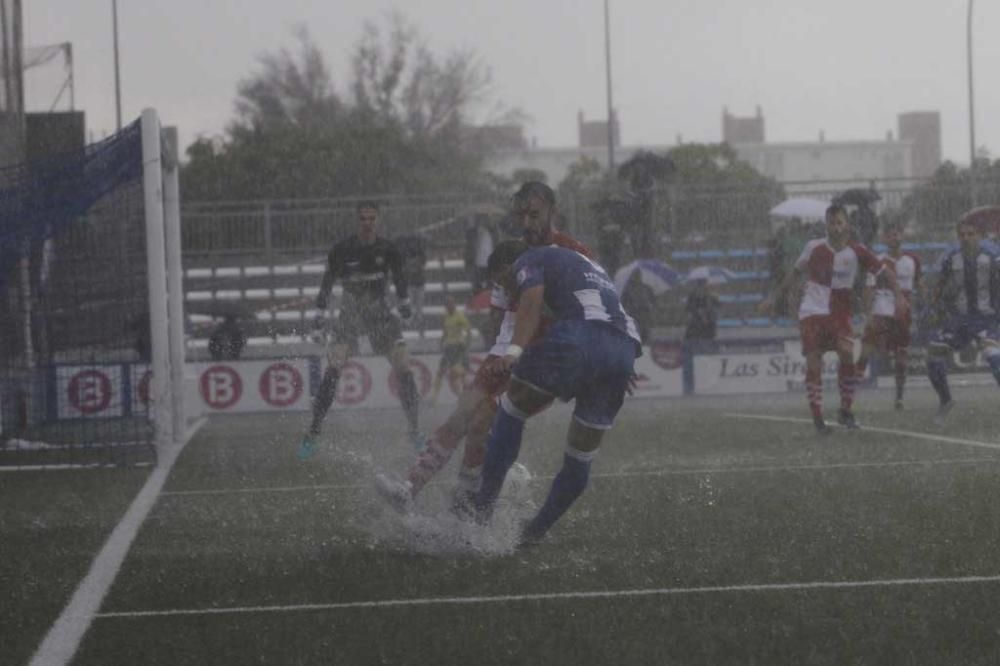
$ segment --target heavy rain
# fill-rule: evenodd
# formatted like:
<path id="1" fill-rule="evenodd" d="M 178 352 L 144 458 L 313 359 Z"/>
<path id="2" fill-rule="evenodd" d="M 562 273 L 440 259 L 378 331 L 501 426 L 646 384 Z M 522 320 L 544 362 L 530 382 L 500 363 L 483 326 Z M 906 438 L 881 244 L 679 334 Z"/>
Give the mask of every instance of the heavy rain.
<path id="1" fill-rule="evenodd" d="M 1000 565 L 1000 164 L 998 7 L 991 3 L 804 2 L 476 1 L 145 2 L 133 0 L 0 0 L 0 582 L 0 664 L 998 664 Z"/>

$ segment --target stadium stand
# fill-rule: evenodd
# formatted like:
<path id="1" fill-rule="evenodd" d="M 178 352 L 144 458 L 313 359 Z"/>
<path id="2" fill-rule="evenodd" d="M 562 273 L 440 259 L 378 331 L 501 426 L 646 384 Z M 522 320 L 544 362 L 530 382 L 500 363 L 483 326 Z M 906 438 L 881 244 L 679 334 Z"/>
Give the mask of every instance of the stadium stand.
<path id="1" fill-rule="evenodd" d="M 321 257 L 313 257 L 294 264 L 266 265 L 256 264 L 190 267 L 185 270 L 186 304 L 193 349 L 204 349 L 213 326 L 228 313 L 236 312 L 252 346 L 263 347 L 308 341 L 316 311 L 313 303 L 324 268 Z M 718 324 L 723 329 L 754 328 L 790 325 L 789 319 L 761 317 L 757 311 L 758 304 L 766 298 L 769 288 L 769 272 L 765 269 L 767 248 L 750 248 L 678 250 L 671 253 L 669 263 L 680 272 L 705 264 L 726 268 L 732 272 L 732 279 L 717 287 L 723 311 Z M 453 295 L 463 304 L 473 296 L 463 260 L 455 257 L 456 248 L 445 245 L 434 249 L 426 265 L 427 275 L 424 336 L 432 349 L 440 337 L 446 295 Z M 678 302 L 684 290 L 682 286 L 676 293 L 664 295 L 658 314 L 657 325 L 663 327 L 676 326 L 679 321 Z M 939 253 L 949 246 L 947 242 L 905 243 L 904 249 L 917 253 L 930 271 Z M 421 337 L 415 329 L 405 331 L 407 339 L 416 340 Z M 877 244 L 873 249 L 882 253 L 884 247 Z M 338 296 L 341 288 L 337 285 L 333 295 Z"/>

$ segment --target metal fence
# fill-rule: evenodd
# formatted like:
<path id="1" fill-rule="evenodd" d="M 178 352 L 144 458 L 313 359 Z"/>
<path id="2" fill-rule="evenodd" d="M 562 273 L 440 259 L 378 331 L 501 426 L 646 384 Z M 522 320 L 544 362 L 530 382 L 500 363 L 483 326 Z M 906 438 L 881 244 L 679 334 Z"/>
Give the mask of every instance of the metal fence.
<path id="1" fill-rule="evenodd" d="M 359 199 L 348 199 L 197 203 L 185 205 L 182 211 L 183 242 L 186 262 L 190 265 L 201 265 L 227 259 L 234 262 L 258 261 L 268 265 L 323 255 L 333 244 L 357 230 L 356 207 Z M 485 216 L 495 222 L 504 215 L 504 210 L 496 201 L 457 195 L 432 198 L 411 197 L 380 200 L 381 210 L 380 233 L 392 238 L 422 230 L 433 245 L 443 250 L 460 252 L 466 228 Z"/>
<path id="2" fill-rule="evenodd" d="M 618 226 L 598 204 L 601 193 L 587 191 L 561 195 L 562 227 L 604 254 L 617 241 L 621 262 L 638 255 L 667 258 L 675 251 L 751 249 L 765 247 L 783 222 L 769 215 L 769 210 L 788 196 L 808 197 L 828 202 L 844 191 L 846 183 L 788 183 L 769 191 L 718 190 L 701 187 L 669 187 L 649 192 L 644 225 L 636 217 Z M 193 266 L 258 263 L 272 265 L 322 256 L 332 244 L 356 230 L 355 199 L 193 203 L 183 207 L 183 238 L 186 264 Z M 401 197 L 382 200 L 381 234 L 392 237 L 423 230 L 439 254 L 460 257 L 468 229 L 484 219 L 496 225 L 506 219 L 505 201 L 480 197 L 448 195 L 432 197 Z M 881 222 L 894 221 L 904 223 L 907 238 L 916 241 L 951 241 L 954 237 L 954 222 L 971 204 L 967 184 L 933 185 L 918 181 L 884 181 L 870 183 L 881 197 L 871 206 Z M 1000 202 L 1000 185 L 980 190 L 980 204 Z M 608 227 L 619 227 L 617 239 L 608 239 Z"/>

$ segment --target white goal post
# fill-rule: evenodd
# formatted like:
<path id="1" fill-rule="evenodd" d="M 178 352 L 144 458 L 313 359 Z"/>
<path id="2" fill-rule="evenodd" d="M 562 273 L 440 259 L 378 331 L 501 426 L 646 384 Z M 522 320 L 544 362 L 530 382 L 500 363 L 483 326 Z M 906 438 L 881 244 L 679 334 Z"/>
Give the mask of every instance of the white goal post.
<path id="1" fill-rule="evenodd" d="M 155 445 L 159 448 L 184 442 L 187 430 L 184 409 L 184 364 L 185 360 L 179 186 L 176 132 L 164 132 L 155 109 L 145 109 L 142 113 L 143 188 L 145 201 L 145 213 L 150 322 L 151 360 L 151 416 L 155 426 Z"/>

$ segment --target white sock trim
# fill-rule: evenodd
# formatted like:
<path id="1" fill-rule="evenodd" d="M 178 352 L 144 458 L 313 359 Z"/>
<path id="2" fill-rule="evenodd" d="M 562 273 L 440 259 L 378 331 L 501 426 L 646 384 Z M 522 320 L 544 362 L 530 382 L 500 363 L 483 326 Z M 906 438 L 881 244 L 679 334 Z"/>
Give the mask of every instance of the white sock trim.
<path id="1" fill-rule="evenodd" d="M 582 425 L 590 429 L 597 430 L 606 431 L 610 430 L 613 426 L 611 425 L 595 424 L 587 421 L 574 414 L 572 418 L 577 422 Z"/>
<path id="2" fill-rule="evenodd" d="M 513 404 L 507 393 L 504 393 L 500 400 L 500 406 L 507 414 L 516 419 L 522 421 L 526 421 L 529 415 Z"/>
<path id="3" fill-rule="evenodd" d="M 564 451 L 566 455 L 582 462 L 591 462 L 596 456 L 598 451 L 597 449 L 588 452 L 580 451 L 568 443 Z"/>

